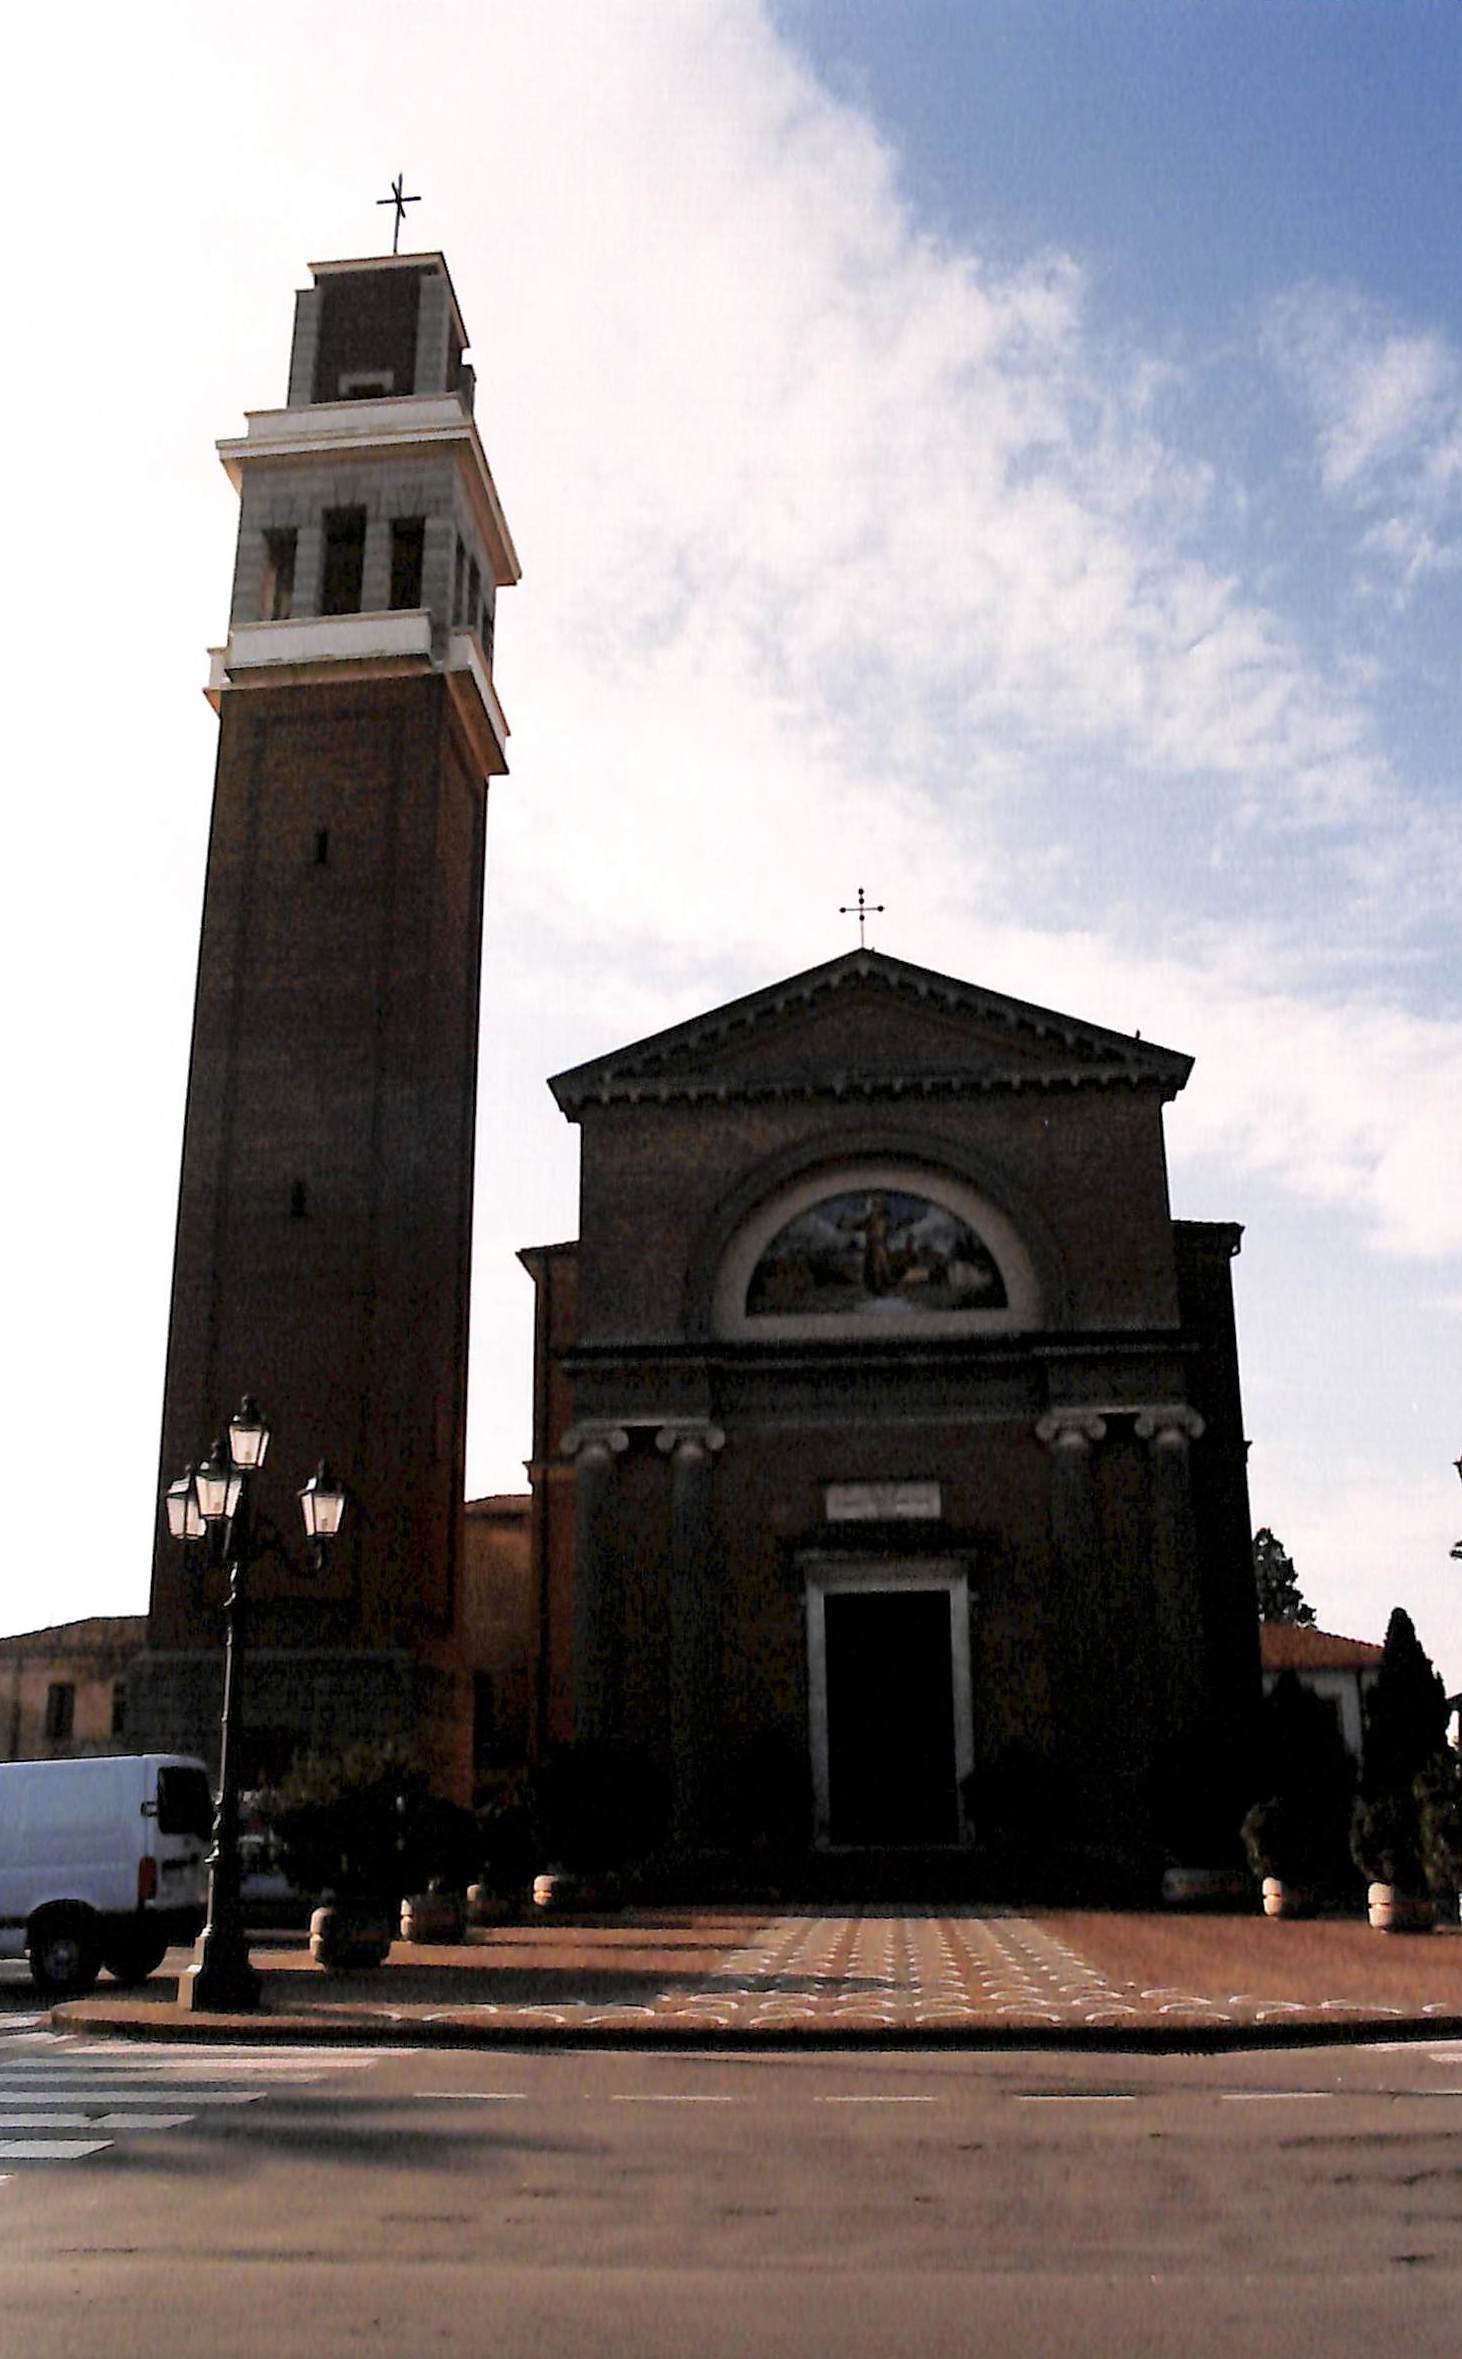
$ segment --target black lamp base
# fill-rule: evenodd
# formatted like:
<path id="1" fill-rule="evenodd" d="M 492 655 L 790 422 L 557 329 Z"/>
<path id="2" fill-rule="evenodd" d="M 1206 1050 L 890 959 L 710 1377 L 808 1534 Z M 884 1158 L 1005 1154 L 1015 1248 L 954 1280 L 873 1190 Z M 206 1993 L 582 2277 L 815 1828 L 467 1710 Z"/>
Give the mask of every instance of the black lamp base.
<path id="1" fill-rule="evenodd" d="M 178 2004 L 182 2011 L 212 2013 L 250 2013 L 259 2009 L 263 1979 L 250 1962 L 246 1945 L 205 1933 L 199 1942 L 193 1964 L 179 1977 Z"/>

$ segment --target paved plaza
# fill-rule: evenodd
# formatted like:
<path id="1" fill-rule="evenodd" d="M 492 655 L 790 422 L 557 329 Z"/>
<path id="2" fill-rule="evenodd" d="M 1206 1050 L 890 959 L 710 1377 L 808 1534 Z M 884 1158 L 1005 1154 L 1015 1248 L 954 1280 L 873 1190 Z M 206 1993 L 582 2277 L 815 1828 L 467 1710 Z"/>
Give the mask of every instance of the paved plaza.
<path id="1" fill-rule="evenodd" d="M 1344 1919 L 1273 1925 L 1262 1918 L 904 1905 L 882 1909 L 632 1911 L 599 1920 L 546 1919 L 493 1930 L 447 1948 L 395 1944 L 386 1965 L 373 1971 L 322 1974 L 301 1938 L 262 1937 L 253 1953 L 265 1977 L 260 2015 L 236 2020 L 259 2036 L 405 2036 L 443 2040 L 525 2038 L 974 2040 L 1268 2038 L 1311 2031 L 1462 2028 L 1462 1932 L 1450 1925 L 1427 1937 L 1390 1937 Z M 69 2026 L 202 2036 L 220 2019 L 180 2016 L 172 2004 L 184 1952 L 138 1992 L 108 1987 L 57 2011 Z"/>

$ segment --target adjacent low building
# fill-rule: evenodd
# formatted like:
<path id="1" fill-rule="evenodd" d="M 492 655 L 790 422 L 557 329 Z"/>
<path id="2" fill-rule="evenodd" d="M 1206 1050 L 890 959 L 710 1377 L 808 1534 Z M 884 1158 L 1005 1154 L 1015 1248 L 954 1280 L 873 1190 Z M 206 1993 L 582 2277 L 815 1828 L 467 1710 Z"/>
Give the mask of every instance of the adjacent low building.
<path id="1" fill-rule="evenodd" d="M 1310 1626 L 1268 1623 L 1261 1626 L 1261 1656 L 1264 1693 L 1269 1695 L 1282 1673 L 1293 1672 L 1306 1689 L 1330 1703 L 1349 1754 L 1358 1765 L 1363 1758 L 1366 1700 L 1377 1678 L 1384 1649 L 1376 1644 L 1329 1633 Z"/>
<path id="2" fill-rule="evenodd" d="M 131 1665 L 146 1642 L 146 1619 L 142 1616 L 108 1616 L 85 1619 L 0 1639 L 0 1758 L 11 1760 L 62 1758 L 129 1750 L 128 1682 Z"/>

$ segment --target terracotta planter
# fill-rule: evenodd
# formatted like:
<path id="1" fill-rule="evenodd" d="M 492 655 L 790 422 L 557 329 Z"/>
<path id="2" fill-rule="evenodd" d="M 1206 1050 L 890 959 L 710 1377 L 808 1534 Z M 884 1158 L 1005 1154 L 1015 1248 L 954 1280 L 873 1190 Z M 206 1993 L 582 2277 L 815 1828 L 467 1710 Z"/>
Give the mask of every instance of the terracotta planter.
<path id="1" fill-rule="evenodd" d="M 315 1963 L 328 1971 L 378 1966 L 386 1959 L 391 1943 L 391 1927 L 383 1911 L 372 1906 L 335 1903 L 316 1908 L 310 1920 L 310 1951 Z"/>
<path id="2" fill-rule="evenodd" d="M 592 1875 L 570 1870 L 552 1869 L 535 1877 L 532 1892 L 534 1911 L 598 1915 L 618 1913 L 625 1906 L 625 1890 L 621 1879 L 613 1873 Z"/>
<path id="3" fill-rule="evenodd" d="M 533 1904 L 536 1910 L 550 1912 L 584 1908 L 590 1905 L 584 1880 L 572 1871 L 554 1869 L 539 1874 L 534 1879 L 532 1889 Z"/>
<path id="4" fill-rule="evenodd" d="M 1390 1884 L 1374 1882 L 1368 1886 L 1368 1916 L 1372 1928 L 1390 1932 L 1431 1932 L 1436 1921 L 1436 1907 L 1431 1897 L 1407 1893 Z"/>
<path id="5" fill-rule="evenodd" d="M 403 1941 L 418 1944 L 447 1944 L 460 1942 L 463 1932 L 463 1911 L 457 1899 L 453 1894 L 428 1892 L 407 1897 L 401 1904 L 400 1934 Z"/>
<path id="6" fill-rule="evenodd" d="M 494 1926 L 510 1922 L 516 1913 L 514 1901 L 501 1896 L 485 1885 L 478 1883 L 469 1886 L 466 1893 L 465 1917 L 467 1925 L 478 1928 Z"/>
<path id="7" fill-rule="evenodd" d="M 1304 1887 L 1273 1876 L 1266 1876 L 1262 1882 L 1262 1899 L 1263 1913 L 1270 1918 L 1296 1918 L 1309 1915 L 1313 1909 L 1313 1897 Z"/>

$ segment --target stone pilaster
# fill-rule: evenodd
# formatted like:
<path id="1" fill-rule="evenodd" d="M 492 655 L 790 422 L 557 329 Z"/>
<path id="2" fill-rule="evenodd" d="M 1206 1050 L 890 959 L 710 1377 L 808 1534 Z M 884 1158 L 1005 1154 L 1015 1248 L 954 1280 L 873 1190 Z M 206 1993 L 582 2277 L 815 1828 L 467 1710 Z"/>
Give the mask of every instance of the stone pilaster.
<path id="1" fill-rule="evenodd" d="M 1088 1778 L 1106 1750 L 1111 1706 L 1106 1587 L 1100 1513 L 1094 1476 L 1093 1451 L 1108 1432 L 1104 1417 L 1088 1409 L 1055 1407 L 1037 1420 L 1036 1433 L 1051 1459 L 1050 1513 L 1058 1582 L 1049 1607 L 1048 1624 L 1054 1644 L 1053 1681 L 1060 1749 Z M 1088 1798 L 1095 1801 L 1094 1788 L 1086 1787 Z"/>
<path id="2" fill-rule="evenodd" d="M 1153 1597 L 1159 1674 L 1170 1700 L 1169 1720 L 1175 1731 L 1193 1723 L 1200 1709 L 1204 1685 L 1204 1627 L 1196 1527 L 1190 1478 L 1189 1449 L 1204 1434 L 1203 1418 L 1184 1402 L 1152 1406 L 1139 1413 L 1135 1427 L 1136 1437 L 1148 1445 L 1151 1505 Z"/>
<path id="3" fill-rule="evenodd" d="M 714 1458 L 725 1442 L 724 1432 L 713 1424 L 669 1423 L 657 1432 L 656 1446 L 671 1461 L 670 1671 L 668 1700 L 673 1782 L 673 1829 L 677 1842 L 690 1845 L 705 1837 L 709 1785 L 709 1743 L 719 1721 L 719 1597 L 711 1555 L 711 1477 Z"/>
<path id="4" fill-rule="evenodd" d="M 575 1463 L 575 1546 L 573 1683 L 575 1739 L 593 1742 L 616 1734 L 619 1713 L 621 1636 L 615 1586 L 616 1567 L 614 1541 L 615 1461 L 628 1447 L 628 1434 L 616 1425 L 585 1425 L 566 1432 L 562 1447 Z"/>

